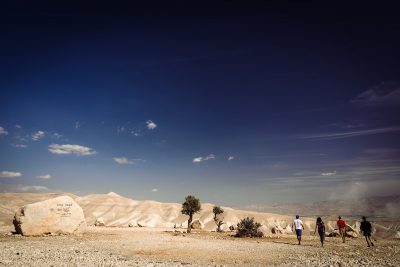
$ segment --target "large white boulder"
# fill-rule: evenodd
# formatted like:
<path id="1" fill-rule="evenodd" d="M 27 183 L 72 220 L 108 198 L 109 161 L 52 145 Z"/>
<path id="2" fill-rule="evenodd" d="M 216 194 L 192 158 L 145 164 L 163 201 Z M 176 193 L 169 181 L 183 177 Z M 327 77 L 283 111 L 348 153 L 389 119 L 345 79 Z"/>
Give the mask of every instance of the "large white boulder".
<path id="1" fill-rule="evenodd" d="M 62 196 L 27 205 L 20 208 L 16 211 L 13 222 L 17 233 L 27 236 L 33 236 L 47 234 L 67 234 L 80 233 L 84 231 L 86 227 L 86 223 L 82 209 L 70 196 Z"/>

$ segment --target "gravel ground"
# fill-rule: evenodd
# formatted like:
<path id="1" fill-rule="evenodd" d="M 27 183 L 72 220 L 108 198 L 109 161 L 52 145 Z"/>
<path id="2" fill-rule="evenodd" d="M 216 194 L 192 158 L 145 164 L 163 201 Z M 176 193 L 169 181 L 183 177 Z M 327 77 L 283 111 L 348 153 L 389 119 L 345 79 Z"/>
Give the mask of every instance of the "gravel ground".
<path id="1" fill-rule="evenodd" d="M 273 237 L 260 239 L 240 239 L 232 237 L 228 234 L 221 234 L 206 232 L 197 232 L 190 234 L 168 231 L 164 229 L 134 228 L 99 228 L 90 227 L 87 232 L 81 236 L 57 236 L 35 237 L 9 236 L 5 230 L 0 236 L 0 266 L 400 266 L 400 240 L 378 240 L 375 247 L 368 248 L 363 238 L 349 240 L 345 244 L 341 243 L 339 238 L 327 238 L 325 249 L 321 248 L 317 236 L 305 236 L 302 246 L 296 245 L 296 238 L 292 236 Z"/>

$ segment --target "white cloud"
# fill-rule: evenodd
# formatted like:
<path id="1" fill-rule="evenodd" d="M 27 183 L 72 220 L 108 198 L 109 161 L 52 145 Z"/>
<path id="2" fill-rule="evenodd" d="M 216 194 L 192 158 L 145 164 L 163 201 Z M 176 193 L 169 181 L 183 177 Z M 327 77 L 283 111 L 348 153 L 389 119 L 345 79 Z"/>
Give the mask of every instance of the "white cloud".
<path id="1" fill-rule="evenodd" d="M 332 176 L 336 175 L 336 171 L 332 172 L 326 172 L 320 174 L 323 176 Z"/>
<path id="2" fill-rule="evenodd" d="M 228 161 L 234 160 L 236 158 L 233 156 L 229 156 L 228 159 Z"/>
<path id="3" fill-rule="evenodd" d="M 16 123 L 15 128 L 21 129 L 22 127 L 22 126 L 17 124 Z"/>
<path id="4" fill-rule="evenodd" d="M 157 124 L 150 120 L 149 119 L 146 123 L 148 129 L 151 130 L 155 129 L 157 126 Z"/>
<path id="5" fill-rule="evenodd" d="M 139 158 L 133 159 L 129 159 L 125 157 L 113 157 L 113 159 L 116 163 L 121 164 L 128 164 L 133 165 L 139 163 L 143 163 L 147 161 Z"/>
<path id="6" fill-rule="evenodd" d="M 40 175 L 35 178 L 44 179 L 50 179 L 53 177 L 49 174 L 44 174 L 46 175 Z"/>
<path id="7" fill-rule="evenodd" d="M 204 160 L 203 159 L 202 157 L 198 157 L 193 159 L 193 163 L 198 163 Z"/>
<path id="8" fill-rule="evenodd" d="M 37 131 L 37 132 L 32 134 L 32 139 L 33 141 L 37 141 L 45 136 L 45 132 L 41 131 Z"/>
<path id="9" fill-rule="evenodd" d="M 18 172 L 7 171 L 3 171 L 1 172 L 0 173 L 0 177 L 3 178 L 13 178 L 22 176 L 22 173 Z"/>
<path id="10" fill-rule="evenodd" d="M 27 192 L 36 191 L 34 192 L 39 191 L 48 191 L 48 188 L 44 186 L 40 186 L 37 185 L 33 186 L 23 186 L 19 189 L 22 191 Z"/>
<path id="11" fill-rule="evenodd" d="M 17 148 L 25 148 L 28 146 L 24 144 L 14 144 L 13 146 Z"/>
<path id="12" fill-rule="evenodd" d="M 121 164 L 127 164 L 131 165 L 136 163 L 135 162 L 125 157 L 113 157 L 113 159 L 116 163 Z"/>
<path id="13" fill-rule="evenodd" d="M 75 129 L 76 129 L 80 128 L 82 124 L 78 121 L 76 121 L 75 124 Z"/>
<path id="14" fill-rule="evenodd" d="M 206 160 L 215 159 L 215 155 L 213 154 L 211 154 L 206 157 L 203 159 Z"/>
<path id="15" fill-rule="evenodd" d="M 97 153 L 96 151 L 91 148 L 79 145 L 75 145 L 67 144 L 63 145 L 55 144 L 50 144 L 48 148 L 49 152 L 53 153 L 54 154 L 66 154 L 85 155 L 93 155 Z"/>
<path id="16" fill-rule="evenodd" d="M 198 163 L 209 160 L 214 159 L 215 159 L 215 155 L 213 154 L 211 154 L 205 157 L 197 157 L 192 160 L 193 163 Z"/>
<path id="17" fill-rule="evenodd" d="M 2 127 L 0 125 L 0 135 L 8 135 L 8 131 L 7 131 Z"/>
<path id="18" fill-rule="evenodd" d="M 158 189 L 156 188 L 154 188 L 150 191 L 153 192 L 158 192 Z"/>

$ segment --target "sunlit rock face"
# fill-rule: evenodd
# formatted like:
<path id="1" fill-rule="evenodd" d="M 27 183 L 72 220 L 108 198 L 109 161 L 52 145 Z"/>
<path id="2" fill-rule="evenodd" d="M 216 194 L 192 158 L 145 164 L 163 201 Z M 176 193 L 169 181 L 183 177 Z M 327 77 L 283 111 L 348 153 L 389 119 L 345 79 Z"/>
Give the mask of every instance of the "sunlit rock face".
<path id="1" fill-rule="evenodd" d="M 16 211 L 13 222 L 17 233 L 27 236 L 34 236 L 46 234 L 69 234 L 80 233 L 84 231 L 86 227 L 86 223 L 82 209 L 70 196 L 62 196 L 50 199 L 23 206 Z"/>

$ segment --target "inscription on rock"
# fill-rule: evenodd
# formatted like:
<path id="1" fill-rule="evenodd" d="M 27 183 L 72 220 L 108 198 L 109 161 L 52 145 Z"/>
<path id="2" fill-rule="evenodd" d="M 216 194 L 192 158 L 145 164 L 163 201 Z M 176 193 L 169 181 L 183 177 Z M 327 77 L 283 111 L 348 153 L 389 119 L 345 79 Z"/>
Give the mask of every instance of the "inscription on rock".
<path id="1" fill-rule="evenodd" d="M 60 217 L 70 217 L 71 215 L 71 211 L 72 203 L 57 203 L 55 208 L 51 208 L 50 211 L 55 213 L 56 214 L 60 215 Z"/>

